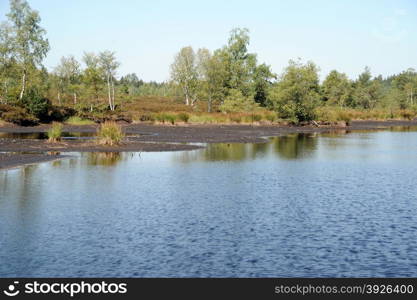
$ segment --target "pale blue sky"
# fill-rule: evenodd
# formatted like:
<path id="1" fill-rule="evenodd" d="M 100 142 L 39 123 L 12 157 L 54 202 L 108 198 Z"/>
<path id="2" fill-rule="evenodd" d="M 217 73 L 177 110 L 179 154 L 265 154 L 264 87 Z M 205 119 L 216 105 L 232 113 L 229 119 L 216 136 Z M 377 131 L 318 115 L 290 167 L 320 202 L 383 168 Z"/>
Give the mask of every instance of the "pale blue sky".
<path id="1" fill-rule="evenodd" d="M 116 52 L 121 64 L 119 74 L 136 72 L 141 79 L 162 81 L 169 78 L 169 66 L 176 52 L 183 46 L 206 47 L 212 50 L 225 45 L 230 30 L 235 27 L 247 27 L 251 34 L 250 51 L 258 53 L 259 61 L 268 63 L 276 73 L 281 73 L 289 59 L 300 58 L 314 61 L 321 69 L 322 76 L 334 69 L 345 72 L 354 79 L 368 64 L 374 74 L 388 75 L 399 72 L 409 67 L 417 68 L 417 1 L 413 0 L 339 0 L 274 0 L 245 1 L 241 0 L 172 1 L 108 0 L 29 0 L 30 5 L 41 13 L 43 27 L 47 30 L 51 48 L 45 63 L 48 68 L 54 67 L 62 56 L 72 54 L 79 60 L 84 51 L 98 51 L 108 49 Z M 0 20 L 4 20 L 8 7 L 8 0 L 0 0 Z"/>

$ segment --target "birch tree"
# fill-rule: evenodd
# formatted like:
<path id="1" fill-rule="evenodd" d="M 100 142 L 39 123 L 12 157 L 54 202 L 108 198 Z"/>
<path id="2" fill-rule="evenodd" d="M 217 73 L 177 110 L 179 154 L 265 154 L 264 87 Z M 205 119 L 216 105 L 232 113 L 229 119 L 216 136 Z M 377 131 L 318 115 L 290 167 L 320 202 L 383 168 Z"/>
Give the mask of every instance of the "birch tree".
<path id="1" fill-rule="evenodd" d="M 84 53 L 83 60 L 86 66 L 83 75 L 83 83 L 87 86 L 87 90 L 93 91 L 87 94 L 92 95 L 97 103 L 99 99 L 99 93 L 101 89 L 103 78 L 103 72 L 100 66 L 100 59 L 96 54 L 92 53 Z M 90 110 L 92 111 L 92 102 L 91 100 Z"/>
<path id="2" fill-rule="evenodd" d="M 110 110 L 114 111 L 115 109 L 115 91 L 114 82 L 117 70 L 120 65 L 120 63 L 116 60 L 115 53 L 110 51 L 105 51 L 100 53 L 99 57 L 101 68 L 103 69 L 107 83 L 108 93 L 108 98 Z"/>
<path id="3" fill-rule="evenodd" d="M 198 77 L 197 62 L 196 55 L 192 47 L 183 47 L 180 51 L 175 57 L 173 64 L 171 66 L 171 79 L 180 86 L 181 89 L 185 98 L 185 105 L 194 105 L 197 99 Z"/>
<path id="4" fill-rule="evenodd" d="M 10 28 L 6 23 L 0 24 L 0 93 L 0 103 L 7 103 L 7 98 L 12 70 L 11 70 L 13 65 L 12 52 L 10 46 L 9 40 Z"/>
<path id="5" fill-rule="evenodd" d="M 10 26 L 9 42 L 13 53 L 13 56 L 19 66 L 21 75 L 21 87 L 19 97 L 19 101 L 23 98 L 29 78 L 29 70 L 33 69 L 40 65 L 49 50 L 49 44 L 48 39 L 45 38 L 46 31 L 40 26 L 41 19 L 38 12 L 34 10 L 33 11 L 26 0 L 10 0 L 10 11 L 7 15 Z"/>
<path id="6" fill-rule="evenodd" d="M 203 48 L 198 50 L 197 54 L 198 60 L 198 68 L 200 87 L 201 90 L 204 90 L 207 97 L 207 106 L 208 112 L 212 112 L 213 106 L 213 101 L 220 101 L 224 98 L 225 94 L 225 88 L 224 88 L 227 72 L 223 63 L 220 57 L 216 53 L 212 54 L 208 49 Z"/>
<path id="7" fill-rule="evenodd" d="M 55 69 L 56 74 L 59 78 L 59 84 L 58 99 L 60 103 L 60 91 L 63 92 L 66 90 L 72 94 L 74 104 L 77 104 L 77 95 L 79 86 L 80 76 L 80 65 L 73 55 L 68 57 L 62 57 L 59 65 Z"/>

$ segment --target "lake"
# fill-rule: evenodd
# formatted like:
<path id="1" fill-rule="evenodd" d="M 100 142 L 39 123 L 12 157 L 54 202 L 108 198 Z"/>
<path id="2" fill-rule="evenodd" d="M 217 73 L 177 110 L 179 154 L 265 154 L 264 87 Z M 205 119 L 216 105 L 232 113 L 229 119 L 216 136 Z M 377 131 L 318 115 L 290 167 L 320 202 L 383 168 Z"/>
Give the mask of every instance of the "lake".
<path id="1" fill-rule="evenodd" d="M 68 159 L 0 171 L 0 277 L 301 277 L 417 277 L 417 132 L 415 128 L 393 128 L 385 131 L 342 132 L 325 134 L 295 134 L 273 138 L 266 144 L 210 144 L 204 149 L 182 152 L 146 153 L 75 153 Z"/>

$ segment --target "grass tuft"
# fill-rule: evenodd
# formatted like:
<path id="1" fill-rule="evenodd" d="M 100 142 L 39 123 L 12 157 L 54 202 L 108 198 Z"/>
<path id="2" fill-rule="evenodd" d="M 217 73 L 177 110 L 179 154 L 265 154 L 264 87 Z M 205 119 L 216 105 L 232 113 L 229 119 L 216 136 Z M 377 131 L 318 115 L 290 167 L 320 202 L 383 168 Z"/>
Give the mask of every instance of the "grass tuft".
<path id="1" fill-rule="evenodd" d="M 61 123 L 53 122 L 51 127 L 47 132 L 48 138 L 48 142 L 54 143 L 61 140 L 63 126 Z"/>
<path id="2" fill-rule="evenodd" d="M 66 123 L 70 125 L 93 125 L 94 123 L 93 121 L 76 116 L 74 116 L 67 119 Z"/>
<path id="3" fill-rule="evenodd" d="M 190 118 L 190 115 L 187 113 L 182 112 L 177 115 L 177 116 L 179 120 L 185 123 L 189 123 L 188 122 Z"/>
<path id="4" fill-rule="evenodd" d="M 102 145 L 109 145 L 107 146 L 119 145 L 123 139 L 125 135 L 124 134 L 121 127 L 116 122 L 110 121 L 108 121 L 100 125 L 97 136 L 98 136 L 98 143 Z"/>

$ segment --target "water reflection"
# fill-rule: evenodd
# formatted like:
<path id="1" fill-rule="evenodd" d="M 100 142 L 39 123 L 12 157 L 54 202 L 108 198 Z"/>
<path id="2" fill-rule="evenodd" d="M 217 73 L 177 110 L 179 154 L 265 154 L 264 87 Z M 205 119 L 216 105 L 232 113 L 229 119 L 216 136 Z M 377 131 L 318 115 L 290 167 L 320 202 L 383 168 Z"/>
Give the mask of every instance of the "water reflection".
<path id="1" fill-rule="evenodd" d="M 125 155 L 121 155 L 121 153 L 117 152 L 96 152 L 92 153 L 88 153 L 86 154 L 87 158 L 87 164 L 90 165 L 94 165 L 111 166 L 115 165 L 123 159 L 125 159 L 128 157 Z"/>
<path id="2" fill-rule="evenodd" d="M 275 153 L 279 156 L 284 159 L 295 159 L 311 155 L 317 146 L 317 134 L 292 134 L 286 136 L 277 138 L 273 141 L 273 145 Z"/>
<path id="3" fill-rule="evenodd" d="M 186 163 L 196 161 L 203 161 L 207 162 L 216 161 L 242 161 L 250 159 L 257 159 L 269 156 L 277 156 L 282 159 L 289 160 L 298 159 L 312 155 L 317 148 L 318 138 L 318 134 L 307 134 L 297 133 L 279 137 L 270 138 L 267 143 L 255 143 L 251 144 L 233 143 L 229 143 L 207 144 L 205 148 L 202 150 L 182 152 L 174 156 L 176 160 Z"/>

